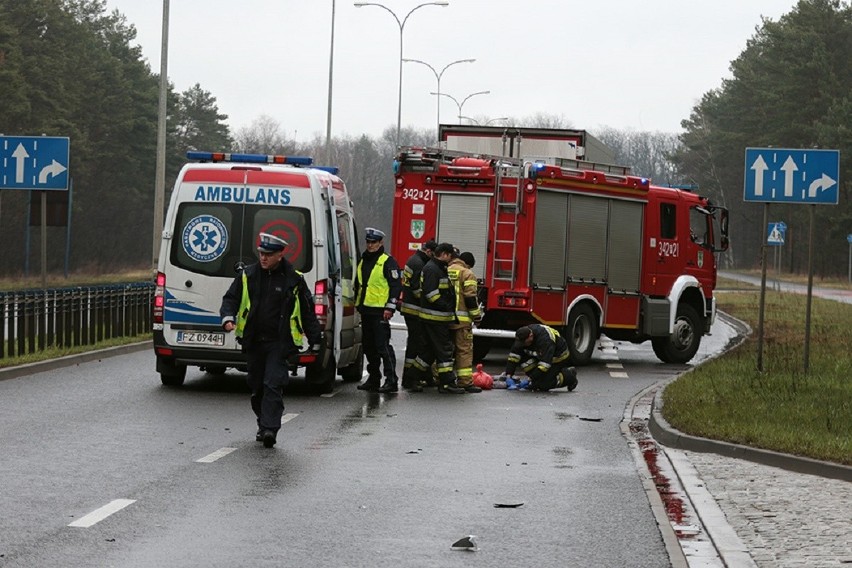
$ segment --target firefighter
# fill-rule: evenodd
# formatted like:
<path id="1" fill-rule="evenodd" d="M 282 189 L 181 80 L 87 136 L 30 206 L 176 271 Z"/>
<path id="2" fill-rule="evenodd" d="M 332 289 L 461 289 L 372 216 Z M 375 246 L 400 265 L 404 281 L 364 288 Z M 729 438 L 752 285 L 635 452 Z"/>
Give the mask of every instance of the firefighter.
<path id="1" fill-rule="evenodd" d="M 435 363 L 438 375 L 438 393 L 464 394 L 468 391 L 458 386 L 453 368 L 453 344 L 450 325 L 458 322 L 456 315 L 456 296 L 448 275 L 448 263 L 452 256 L 454 248 L 452 244 L 442 243 L 436 247 L 433 257 L 423 268 L 421 282 L 421 309 L 420 313 L 426 338 L 426 348 L 423 359 L 428 367 Z"/>
<path id="2" fill-rule="evenodd" d="M 227 332 L 235 331 L 243 352 L 247 354 L 248 382 L 251 392 L 251 406 L 257 418 L 258 431 L 255 437 L 268 449 L 275 445 L 284 407 L 282 398 L 283 388 L 287 380 L 288 358 L 299 351 L 303 343 L 302 334 L 306 335 L 311 345 L 310 351 L 315 354 L 319 353 L 322 336 L 321 328 L 315 313 L 314 302 L 303 277 L 283 256 L 287 242 L 273 234 L 259 233 L 259 262 L 246 266 L 241 275 L 234 279 L 223 298 L 220 310 L 223 329 Z"/>
<path id="3" fill-rule="evenodd" d="M 421 392 L 423 388 L 420 383 L 428 371 L 428 367 L 422 357 L 425 347 L 425 338 L 422 321 L 420 317 L 421 285 L 421 273 L 424 266 L 432 257 L 437 244 L 435 240 L 428 240 L 407 260 L 402 272 L 402 284 L 403 290 L 402 301 L 400 310 L 405 320 L 407 331 L 407 339 L 402 379 L 402 387 L 413 392 Z"/>
<path id="4" fill-rule="evenodd" d="M 570 354 L 567 342 L 554 328 L 541 324 L 531 324 L 520 328 L 516 331 L 516 340 L 512 346 L 502 378 L 506 381 L 508 390 L 513 390 L 529 388 L 533 390 L 545 391 L 566 386 L 572 392 L 578 384 L 576 370 L 567 363 Z M 529 378 L 529 381 L 517 381 L 513 375 L 519 364 Z"/>
<path id="5" fill-rule="evenodd" d="M 364 383 L 357 386 L 359 390 L 388 393 L 398 391 L 398 384 L 395 353 L 391 343 L 390 320 L 395 313 L 402 289 L 398 264 L 395 259 L 384 251 L 383 242 L 386 233 L 374 228 L 366 228 L 365 233 L 366 248 L 357 267 L 354 285 L 357 309 L 361 315 L 363 349 L 368 362 L 367 366 L 368 376 Z M 382 366 L 385 380 L 380 386 Z"/>
<path id="6" fill-rule="evenodd" d="M 474 385 L 472 379 L 473 367 L 473 323 L 481 319 L 481 313 L 478 302 L 477 293 L 477 278 L 471 269 L 475 264 L 475 258 L 471 252 L 458 253 L 458 249 L 454 249 L 453 257 L 448 266 L 448 274 L 456 296 L 456 312 L 457 322 L 450 324 L 454 345 L 454 368 L 458 386 L 470 393 L 477 393 L 483 390 L 479 387 Z"/>

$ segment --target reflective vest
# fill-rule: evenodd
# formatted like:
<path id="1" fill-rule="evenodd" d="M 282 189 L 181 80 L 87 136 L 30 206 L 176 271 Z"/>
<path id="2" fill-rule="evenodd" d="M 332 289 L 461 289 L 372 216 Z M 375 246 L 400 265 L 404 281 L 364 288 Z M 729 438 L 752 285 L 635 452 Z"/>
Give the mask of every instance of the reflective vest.
<path id="1" fill-rule="evenodd" d="M 387 308 L 388 301 L 390 293 L 390 288 L 387 280 L 384 275 L 384 264 L 389 257 L 388 253 L 384 253 L 377 259 L 366 283 L 361 282 L 361 286 L 366 286 L 366 291 L 362 302 L 360 292 L 357 305 L 362 305 L 367 307 L 382 308 Z M 362 273 L 363 260 L 358 263 L 357 273 L 360 278 Z"/>
<path id="2" fill-rule="evenodd" d="M 251 307 L 251 303 L 248 290 L 248 280 L 244 269 L 242 275 L 242 289 L 240 305 L 237 312 L 235 331 L 236 338 L 242 338 L 244 333 L 245 327 Z M 303 330 L 301 318 L 301 310 L 298 285 L 293 290 L 295 300 L 293 312 L 290 317 L 290 326 L 291 336 L 296 347 L 302 347 L 303 343 Z M 295 272 L 301 277 L 302 273 L 298 271 Z"/>

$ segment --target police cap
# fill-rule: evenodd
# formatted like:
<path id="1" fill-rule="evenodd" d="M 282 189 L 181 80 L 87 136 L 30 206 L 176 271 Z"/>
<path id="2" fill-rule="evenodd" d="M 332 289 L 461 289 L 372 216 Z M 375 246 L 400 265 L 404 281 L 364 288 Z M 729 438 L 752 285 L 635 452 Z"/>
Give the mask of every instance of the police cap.
<path id="1" fill-rule="evenodd" d="M 385 233 L 379 229 L 371 228 L 365 228 L 365 240 L 368 242 L 374 242 L 381 241 L 385 238 Z"/>
<path id="2" fill-rule="evenodd" d="M 278 252 L 284 249 L 288 243 L 283 239 L 270 233 L 259 233 L 259 243 L 256 250 L 263 252 Z"/>

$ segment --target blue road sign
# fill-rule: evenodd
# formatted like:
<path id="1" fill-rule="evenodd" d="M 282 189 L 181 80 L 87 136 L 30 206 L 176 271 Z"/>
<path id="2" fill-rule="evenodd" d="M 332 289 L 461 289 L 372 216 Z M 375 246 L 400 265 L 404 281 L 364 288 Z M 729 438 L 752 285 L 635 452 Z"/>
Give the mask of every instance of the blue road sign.
<path id="1" fill-rule="evenodd" d="M 852 244 L 852 234 L 848 234 L 847 237 L 847 239 L 848 243 Z"/>
<path id="2" fill-rule="evenodd" d="M 68 137 L 12 137 L 0 136 L 0 189 L 43 190 L 68 190 L 69 147 L 70 143 Z"/>
<path id="3" fill-rule="evenodd" d="M 785 238 L 786 225 L 782 222 L 768 223 L 767 242 L 768 245 L 780 246 L 784 244 Z"/>
<path id="4" fill-rule="evenodd" d="M 832 150 L 759 148 L 745 148 L 745 168 L 744 201 L 810 204 L 837 204 L 839 199 L 839 150 Z"/>

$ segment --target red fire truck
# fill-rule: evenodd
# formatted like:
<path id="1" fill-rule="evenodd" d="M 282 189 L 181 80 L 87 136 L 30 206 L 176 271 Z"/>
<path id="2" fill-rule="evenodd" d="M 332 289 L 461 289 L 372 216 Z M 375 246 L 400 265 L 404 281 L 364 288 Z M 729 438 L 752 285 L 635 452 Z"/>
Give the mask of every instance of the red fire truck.
<path id="1" fill-rule="evenodd" d="M 629 168 L 576 159 L 589 156 L 582 144 L 591 138 L 582 131 L 574 131 L 573 158 L 541 156 L 541 149 L 553 148 L 553 140 L 532 144 L 538 156 L 522 154 L 523 131 L 504 134 L 498 155 L 437 148 L 402 147 L 395 161 L 395 198 L 392 229 L 392 254 L 403 263 L 423 242 L 433 237 L 474 253 L 485 318 L 474 332 L 476 358 L 485 357 L 495 337 L 511 336 L 514 329 L 529 323 L 543 323 L 558 329 L 568 341 L 574 364 L 588 364 L 601 333 L 613 339 L 639 343 L 650 340 L 657 358 L 668 363 L 686 363 L 693 357 L 715 318 L 716 253 L 728 249 L 727 210 L 690 191 L 651 185 L 648 179 L 631 175 Z"/>

